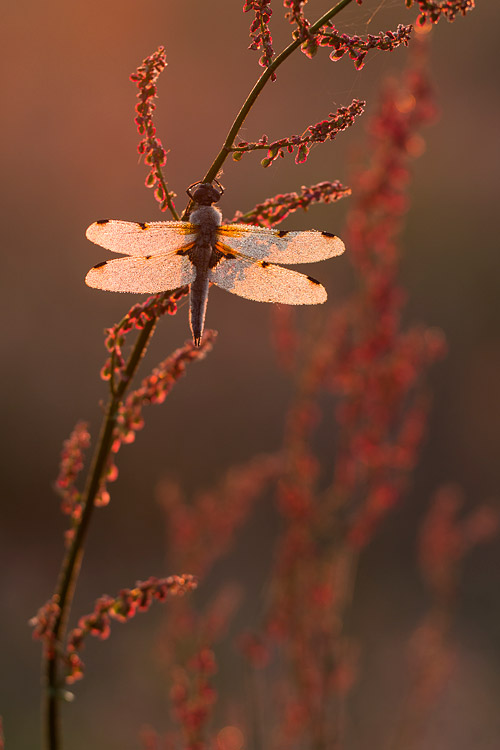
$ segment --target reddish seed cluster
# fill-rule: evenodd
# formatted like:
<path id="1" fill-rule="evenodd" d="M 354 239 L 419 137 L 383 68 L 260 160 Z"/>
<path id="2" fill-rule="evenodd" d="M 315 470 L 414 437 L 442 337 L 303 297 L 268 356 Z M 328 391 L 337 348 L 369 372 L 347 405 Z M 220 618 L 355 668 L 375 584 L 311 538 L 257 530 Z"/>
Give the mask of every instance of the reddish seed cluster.
<path id="1" fill-rule="evenodd" d="M 84 451 L 90 446 L 90 434 L 88 430 L 88 424 L 84 422 L 78 422 L 70 436 L 64 443 L 61 455 L 59 475 L 56 480 L 56 488 L 62 499 L 61 510 L 66 514 L 71 515 L 74 520 L 78 520 L 81 513 L 81 494 L 74 484 L 84 464 Z"/>
<path id="2" fill-rule="evenodd" d="M 302 185 L 300 193 L 294 192 L 277 195 L 257 205 L 251 211 L 244 213 L 236 212 L 231 222 L 241 222 L 259 226 L 269 227 L 276 226 L 299 208 L 305 211 L 312 205 L 319 203 L 332 203 L 352 194 L 351 189 L 342 185 L 339 180 L 332 181 L 326 181 L 307 187 Z"/>
<path id="3" fill-rule="evenodd" d="M 78 626 L 69 633 L 66 647 L 65 660 L 68 670 L 66 678 L 66 683 L 72 683 L 83 677 L 83 663 L 79 655 L 83 645 L 85 637 L 90 634 L 105 640 L 109 635 L 112 619 L 124 622 L 131 618 L 138 612 L 143 612 L 148 610 L 154 600 L 164 601 L 169 597 L 181 596 L 197 587 L 197 581 L 191 574 L 160 579 L 152 578 L 144 582 L 138 582 L 133 590 L 123 589 L 117 597 L 103 596 L 96 601 L 94 610 L 91 614 L 81 617 L 78 622 Z"/>
<path id="4" fill-rule="evenodd" d="M 122 351 L 126 335 L 134 329 L 142 330 L 146 324 L 166 314 L 174 315 L 177 311 L 177 302 L 189 292 L 187 286 L 173 292 L 161 293 L 150 297 L 144 301 L 133 306 L 121 321 L 112 328 L 106 330 L 105 345 L 111 355 L 101 370 L 101 379 L 117 381 L 126 376 L 125 362 Z"/>
<path id="5" fill-rule="evenodd" d="M 418 4 L 420 12 L 418 19 L 418 24 L 423 25 L 428 22 L 433 23 L 437 23 L 442 16 L 451 23 L 459 13 L 463 16 L 475 8 L 475 0 L 416 0 Z M 413 6 L 413 0 L 406 0 L 407 7 Z"/>
<path id="6" fill-rule="evenodd" d="M 55 596 L 41 607 L 35 616 L 30 620 L 29 624 L 34 628 L 32 638 L 43 641 L 45 653 L 47 657 L 53 655 L 55 646 L 54 635 L 54 625 L 60 613 L 60 609 L 57 596 Z"/>
<path id="7" fill-rule="evenodd" d="M 211 680 L 217 669 L 214 649 L 218 642 L 226 636 L 228 627 L 233 614 L 240 601 L 239 591 L 232 586 L 226 586 L 213 598 L 203 612 L 196 612 L 187 598 L 176 602 L 169 610 L 164 630 L 160 651 L 168 666 L 171 678 L 170 694 L 173 716 L 183 737 L 176 743 L 192 750 L 205 749 L 209 746 L 207 740 L 208 726 L 217 695 Z"/>
<path id="8" fill-rule="evenodd" d="M 307 4 L 308 0 L 283 0 L 284 7 L 289 9 L 285 14 L 285 18 L 289 20 L 289 22 L 296 25 L 296 29 L 294 33 L 295 38 L 305 41 L 309 40 L 312 37 L 309 30 L 310 24 L 305 15 L 302 7 Z"/>
<path id="9" fill-rule="evenodd" d="M 187 502 L 178 486 L 166 481 L 160 486 L 159 499 L 165 510 L 170 564 L 176 567 L 186 561 L 190 570 L 205 576 L 217 561 L 223 557 L 234 541 L 237 532 L 246 520 L 254 505 L 265 489 L 282 470 L 280 457 L 261 456 L 242 466 L 231 469 L 219 486 L 209 491 L 199 492 L 191 502 Z M 182 733 L 182 746 L 196 750 L 207 747 L 208 726 L 216 696 L 211 680 L 215 667 L 214 649 L 219 641 L 224 637 L 233 614 L 240 601 L 240 591 L 231 585 L 220 591 L 201 612 L 195 611 L 189 599 L 178 602 L 169 610 L 161 645 L 162 652 L 172 678 L 171 697 L 174 716 Z"/>
<path id="10" fill-rule="evenodd" d="M 160 205 L 160 209 L 164 211 L 170 206 L 175 195 L 168 192 L 162 173 L 161 168 L 166 162 L 166 152 L 160 140 L 156 135 L 156 128 L 153 122 L 153 113 L 156 108 L 155 99 L 157 95 L 157 79 L 167 64 L 164 46 L 160 46 L 157 51 L 145 59 L 135 72 L 130 76 L 130 80 L 134 82 L 139 90 L 137 96 L 139 100 L 136 106 L 137 115 L 135 120 L 139 134 L 143 137 L 138 146 L 138 151 L 144 158 L 144 162 L 151 168 L 145 182 L 146 186 L 154 189 L 154 195 Z"/>
<path id="11" fill-rule="evenodd" d="M 345 497 L 356 496 L 359 487 L 364 487 L 363 498 L 351 511 L 349 538 L 353 545 L 363 545 L 370 539 L 376 525 L 401 495 L 406 477 L 414 465 L 425 422 L 425 401 L 420 389 L 422 374 L 444 350 L 442 335 L 437 331 L 415 328 L 406 332 L 400 331 L 400 311 L 404 296 L 397 284 L 399 254 L 396 238 L 407 203 L 405 196 L 409 178 L 409 160 L 421 152 L 421 140 L 418 131 L 435 117 L 435 110 L 427 81 L 421 71 L 413 70 L 403 87 L 386 89 L 378 116 L 372 124 L 373 152 L 371 167 L 358 178 L 357 200 L 349 216 L 346 243 L 363 285 L 360 298 L 337 325 L 338 339 L 335 366 L 329 385 L 341 398 L 337 412 L 344 439 L 339 446 L 337 458 L 337 492 Z"/>
<path id="12" fill-rule="evenodd" d="M 182 347 L 178 349 L 155 368 L 151 374 L 143 380 L 139 388 L 129 394 L 118 410 L 113 438 L 112 451 L 117 453 L 122 443 L 131 443 L 135 438 L 135 432 L 143 428 L 144 422 L 142 415 L 142 408 L 147 405 L 162 403 L 174 385 L 185 373 L 186 365 L 190 362 L 203 359 L 212 347 L 217 333 L 209 330 L 205 334 L 201 346 L 194 346 L 193 342 L 189 341 Z"/>
<path id="13" fill-rule="evenodd" d="M 263 50 L 263 54 L 259 60 L 259 64 L 263 67 L 269 67 L 273 61 L 274 53 L 272 45 L 272 38 L 269 27 L 270 19 L 272 15 L 271 0 L 246 0 L 243 8 L 243 12 L 254 11 L 255 16 L 250 28 L 250 35 L 252 42 L 248 49 L 255 50 Z M 271 80 L 276 80 L 276 76 L 273 72 Z"/>
<path id="14" fill-rule="evenodd" d="M 267 149 L 267 157 L 261 161 L 262 166 L 267 167 L 279 157 L 283 158 L 286 152 L 291 153 L 297 148 L 295 160 L 297 164 L 307 160 L 310 149 L 314 144 L 323 142 L 328 139 L 334 140 L 338 133 L 346 129 L 352 125 L 357 117 L 363 113 L 365 105 L 364 101 L 354 99 L 348 107 L 339 107 L 335 113 L 330 113 L 328 120 L 324 120 L 308 127 L 303 135 L 293 135 L 268 144 L 267 136 L 263 136 L 258 142 L 252 143 L 241 141 L 233 148 L 234 154 L 233 158 L 239 160 L 244 152 Z"/>
<path id="15" fill-rule="evenodd" d="M 173 716 L 182 728 L 185 750 L 203 750 L 207 747 L 204 738 L 207 723 L 218 695 L 212 685 L 212 678 L 217 670 L 213 651 L 206 647 L 199 650 L 191 659 L 188 665 L 184 668 L 177 668 L 173 673 L 174 679 L 170 692 L 170 696 Z"/>
<path id="16" fill-rule="evenodd" d="M 303 45 L 303 52 L 310 57 L 314 55 L 318 47 L 334 47 L 329 58 L 334 61 L 338 60 L 348 53 L 358 71 L 364 67 L 366 54 L 373 49 L 384 51 L 391 51 L 402 45 L 408 46 L 413 28 L 412 26 L 399 24 L 396 31 L 381 32 L 377 35 L 369 34 L 365 39 L 357 35 L 350 36 L 344 33 L 339 33 L 333 25 L 328 25 L 328 29 L 323 28 L 316 36 Z"/>

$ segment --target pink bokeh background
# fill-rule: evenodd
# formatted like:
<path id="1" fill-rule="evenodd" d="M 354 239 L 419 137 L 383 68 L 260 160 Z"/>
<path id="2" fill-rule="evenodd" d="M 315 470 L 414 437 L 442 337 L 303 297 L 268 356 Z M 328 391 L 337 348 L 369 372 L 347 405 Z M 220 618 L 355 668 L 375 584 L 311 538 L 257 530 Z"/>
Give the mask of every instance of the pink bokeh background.
<path id="1" fill-rule="evenodd" d="M 249 18 L 235 2 L 111 2 L 27 3 L 4 7 L 2 136 L 3 288 L 2 513 L 0 523 L 1 630 L 0 699 L 8 750 L 38 747 L 39 644 L 32 642 L 27 622 L 53 590 L 61 555 L 64 524 L 53 487 L 61 444 L 79 418 L 88 419 L 95 435 L 107 390 L 97 375 L 105 357 L 101 330 L 120 319 L 135 297 L 101 293 L 84 286 L 85 271 L 108 255 L 85 239 L 85 228 L 98 217 L 144 221 L 161 219 L 151 193 L 143 185 L 147 169 L 138 162 L 134 122 L 135 88 L 127 76 L 162 43 L 169 63 L 160 80 L 156 121 L 159 135 L 169 151 L 165 173 L 182 209 L 184 187 L 203 176 L 259 71 L 256 53 L 247 51 Z M 462 485 L 469 507 L 498 494 L 500 433 L 499 267 L 497 217 L 499 151 L 496 61 L 499 4 L 483 2 L 466 18 L 433 30 L 430 57 L 441 118 L 426 134 L 427 150 L 415 165 L 402 271 L 409 296 L 405 317 L 444 329 L 450 353 L 431 373 L 434 402 L 427 438 L 411 491 L 366 552 L 361 565 L 352 628 L 365 649 L 365 671 L 353 697 L 352 750 L 376 746 L 404 675 L 397 652 L 425 604 L 414 555 L 417 524 L 435 488 L 449 480 Z M 204 362 L 193 366 L 162 407 L 147 410 L 145 430 L 122 453 L 110 506 L 95 514 L 74 611 L 89 611 L 95 598 L 150 576 L 182 571 L 165 570 L 165 532 L 154 486 L 166 476 L 179 480 L 188 492 L 215 483 L 231 465 L 279 446 L 291 386 L 276 364 L 270 336 L 269 308 L 211 289 L 207 325 L 220 331 L 215 349 Z M 269 196 L 325 180 L 349 181 L 351 166 L 362 150 L 365 121 L 375 107 L 380 82 L 403 68 L 409 51 L 401 48 L 390 54 L 372 53 L 359 74 L 348 59 L 332 63 L 324 52 L 311 61 L 297 53 L 283 66 L 246 121 L 241 137 L 254 141 L 264 132 L 272 139 L 301 131 L 354 98 L 367 99 L 367 115 L 351 130 L 313 150 L 305 166 L 282 159 L 264 171 L 256 154 L 225 166 L 223 212 L 227 218 Z M 163 728 L 168 718 L 165 677 L 152 649 L 161 623 L 161 607 L 115 631 L 109 643 L 87 644 L 87 678 L 75 688 L 77 701 L 65 710 L 69 750 L 138 748 L 137 731 L 144 722 Z M 460 669 L 434 718 L 428 748 L 491 750 L 499 745 L 499 544 L 475 551 L 466 569 L 455 632 L 461 653 Z M 265 577 L 272 534 L 263 506 L 242 540 L 230 573 L 257 588 Z M 367 3 L 351 6 L 337 18 L 340 30 L 364 35 L 413 21 L 416 14 L 394 0 Z M 184 342 L 189 334 L 186 307 L 174 318 L 162 319 L 148 354 L 151 365 Z M 319 228 L 341 234 L 348 200 L 290 217 L 284 229 Z M 314 269 L 329 291 L 330 304 L 349 295 L 351 281 L 347 261 L 342 258 Z M 272 29 L 276 50 L 288 43 L 290 30 L 277 5 Z M 310 0 L 309 17 L 319 16 L 330 3 Z M 300 310 L 305 325 L 322 311 Z"/>

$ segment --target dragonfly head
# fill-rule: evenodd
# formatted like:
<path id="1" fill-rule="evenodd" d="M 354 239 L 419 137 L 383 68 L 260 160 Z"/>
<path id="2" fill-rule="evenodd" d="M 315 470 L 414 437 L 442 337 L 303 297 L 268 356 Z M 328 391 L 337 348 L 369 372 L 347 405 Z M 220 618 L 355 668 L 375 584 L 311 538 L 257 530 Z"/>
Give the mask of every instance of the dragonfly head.
<path id="1" fill-rule="evenodd" d="M 217 181 L 217 188 L 211 183 L 195 183 L 188 188 L 186 192 L 193 201 L 199 205 L 204 206 L 210 206 L 214 203 L 217 203 L 220 199 L 225 189 Z"/>

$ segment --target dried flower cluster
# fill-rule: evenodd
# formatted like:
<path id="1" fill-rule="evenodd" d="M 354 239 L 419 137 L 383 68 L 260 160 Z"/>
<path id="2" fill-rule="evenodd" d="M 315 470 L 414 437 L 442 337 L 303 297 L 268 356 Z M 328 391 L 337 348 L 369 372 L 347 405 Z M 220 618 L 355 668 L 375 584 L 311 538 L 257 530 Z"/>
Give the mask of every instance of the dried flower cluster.
<path id="1" fill-rule="evenodd" d="M 250 211 L 244 213 L 236 212 L 231 222 L 241 222 L 259 226 L 271 227 L 276 225 L 284 220 L 292 213 L 299 209 L 307 211 L 310 206 L 316 203 L 332 203 L 352 194 L 351 189 L 343 185 L 337 180 L 332 182 L 326 181 L 310 186 L 302 186 L 300 194 L 294 192 L 277 195 L 257 205 Z"/>
<path id="2" fill-rule="evenodd" d="M 40 608 L 35 616 L 31 619 L 29 623 L 34 629 L 32 634 L 34 639 L 43 641 L 44 651 L 47 654 L 53 654 L 55 650 L 54 625 L 60 613 L 60 609 L 57 596 L 54 596 Z"/>
<path id="3" fill-rule="evenodd" d="M 475 8 L 475 0 L 415 0 L 418 4 L 420 12 L 418 19 L 418 24 L 423 25 L 428 22 L 433 23 L 437 23 L 443 15 L 449 22 L 453 22 L 458 14 L 464 16 L 469 12 Z M 414 0 L 406 0 L 407 7 L 412 7 Z"/>
<path id="4" fill-rule="evenodd" d="M 209 605 L 201 614 L 195 614 L 188 601 L 177 602 L 167 623 L 163 635 L 163 641 L 166 645 L 163 656 L 169 668 L 171 680 L 170 697 L 173 719 L 179 730 L 181 746 L 188 750 L 204 750 L 208 745 L 208 727 L 217 698 L 217 692 L 213 683 L 213 678 L 217 671 L 214 649 L 215 645 L 226 635 L 229 623 L 240 598 L 238 592 L 234 587 L 228 586 L 215 595 Z"/>
<path id="5" fill-rule="evenodd" d="M 123 589 L 117 597 L 102 596 L 96 601 L 94 610 L 91 614 L 83 616 L 79 619 L 77 627 L 69 634 L 66 646 L 65 659 L 68 671 L 66 677 L 66 682 L 70 684 L 83 677 L 83 663 L 78 653 L 82 649 L 85 637 L 89 634 L 104 639 L 109 637 L 112 619 L 123 622 L 134 617 L 137 612 L 144 612 L 148 610 L 154 600 L 163 602 L 169 597 L 181 596 L 197 587 L 197 580 L 191 575 L 174 575 L 163 579 L 151 578 L 144 582 L 138 582 L 133 589 Z"/>
<path id="6" fill-rule="evenodd" d="M 118 409 L 112 447 L 113 453 L 117 453 L 123 443 L 131 443 L 135 438 L 135 432 L 141 429 L 144 425 L 142 414 L 143 407 L 152 404 L 159 404 L 163 402 L 175 383 L 185 374 L 186 366 L 189 362 L 196 361 L 203 359 L 212 347 L 217 334 L 213 331 L 206 331 L 200 346 L 195 346 L 191 340 L 168 357 L 156 367 L 150 375 L 144 378 L 139 388 L 130 393 Z"/>
<path id="7" fill-rule="evenodd" d="M 138 146 L 138 152 L 144 159 L 150 170 L 145 182 L 146 186 L 154 189 L 154 195 L 160 206 L 160 210 L 164 211 L 173 206 L 174 193 L 168 191 L 161 169 L 166 163 L 166 152 L 160 140 L 156 135 L 156 128 L 153 122 L 153 113 L 156 109 L 157 87 L 156 83 L 160 74 L 167 64 L 164 46 L 160 46 L 152 55 L 148 56 L 130 77 L 139 90 L 137 96 L 139 100 L 136 106 L 137 115 L 135 120 L 139 134 L 143 137 Z"/>
<path id="8" fill-rule="evenodd" d="M 365 39 L 357 35 L 351 36 L 345 33 L 340 33 L 330 21 L 325 22 L 320 28 L 311 30 L 311 24 L 305 16 L 303 7 L 308 0 L 283 0 L 284 7 L 288 9 L 285 14 L 285 18 L 296 27 L 293 33 L 294 38 L 300 41 L 303 53 L 310 57 L 314 56 L 321 46 L 334 47 L 329 59 L 338 60 L 347 52 L 358 70 L 362 69 L 367 52 L 373 49 L 390 52 L 402 44 L 407 45 L 413 28 L 400 24 L 395 32 L 390 30 L 374 35 L 368 35 Z M 274 60 L 274 53 L 269 25 L 272 13 L 270 0 L 245 0 L 244 13 L 253 10 L 255 15 L 249 31 L 252 41 L 249 49 L 264 51 L 258 63 L 263 67 L 269 67 Z M 276 76 L 273 72 L 272 81 L 276 80 Z M 360 5 L 362 0 L 356 0 Z"/>
<path id="9" fill-rule="evenodd" d="M 131 392 L 118 406 L 113 430 L 111 448 L 94 503 L 99 506 L 106 505 L 110 499 L 107 484 L 116 480 L 118 476 L 118 469 L 113 459 L 123 444 L 131 444 L 135 439 L 135 433 L 144 426 L 142 411 L 143 407 L 152 404 L 161 404 L 177 381 L 183 376 L 188 362 L 202 360 L 212 348 L 216 335 L 214 331 L 207 330 L 205 334 L 201 346 L 195 346 L 191 340 L 175 351 L 155 368 L 150 375 L 144 378 L 139 388 Z M 157 295 L 150 298 L 144 303 L 133 306 L 124 319 L 112 329 L 107 330 L 106 346 L 110 349 L 111 355 L 106 366 L 107 373 L 112 370 L 115 376 L 119 373 L 122 378 L 127 378 L 125 362 L 121 353 L 124 337 L 134 326 L 141 331 L 148 322 L 154 321 L 164 313 L 175 314 L 177 300 L 187 292 L 184 288 L 171 295 Z"/>
<path id="10" fill-rule="evenodd" d="M 274 51 L 272 45 L 272 38 L 269 27 L 269 22 L 272 15 L 271 0 L 246 0 L 243 8 L 243 12 L 254 11 L 255 16 L 250 28 L 250 35 L 252 42 L 248 49 L 255 50 L 263 50 L 263 54 L 259 60 L 259 64 L 263 67 L 270 67 L 274 56 Z M 272 74 L 271 80 L 276 80 L 276 75 Z"/>
<path id="11" fill-rule="evenodd" d="M 105 345 L 111 355 L 101 370 L 101 377 L 105 380 L 110 380 L 114 391 L 115 384 L 126 377 L 126 365 L 122 350 L 126 335 L 133 330 L 142 330 L 146 324 L 156 320 L 164 314 L 174 315 L 177 311 L 177 302 L 188 293 L 188 288 L 184 287 L 174 292 L 164 292 L 150 297 L 143 302 L 138 303 L 131 308 L 120 322 L 111 328 L 106 329 Z"/>
<path id="12" fill-rule="evenodd" d="M 365 101 L 354 99 L 348 107 L 339 107 L 335 113 L 330 113 L 328 119 L 309 126 L 303 135 L 294 135 L 269 143 L 267 136 L 263 135 L 258 142 L 252 143 L 241 141 L 232 149 L 234 160 L 239 160 L 245 152 L 266 149 L 268 154 L 261 162 L 262 166 L 267 167 L 279 157 L 284 157 L 286 152 L 291 153 L 297 148 L 295 163 L 304 163 L 307 159 L 310 150 L 315 143 L 322 143 L 328 139 L 334 140 L 338 133 L 353 125 L 356 118 L 364 112 Z"/>
<path id="13" fill-rule="evenodd" d="M 366 54 L 373 49 L 384 51 L 392 51 L 401 45 L 408 46 L 413 27 L 408 25 L 399 24 L 395 31 L 388 30 L 375 35 L 369 34 L 365 39 L 357 35 L 350 35 L 343 33 L 339 33 L 333 25 L 329 24 L 315 36 L 303 44 L 302 51 L 311 58 L 317 51 L 318 47 L 333 47 L 330 57 L 332 61 L 340 60 L 347 52 L 358 71 L 364 67 Z"/>
<path id="14" fill-rule="evenodd" d="M 78 520 L 81 513 L 81 494 L 75 485 L 76 480 L 84 465 L 84 451 L 90 446 L 90 435 L 87 422 L 82 422 L 77 423 L 69 438 L 63 444 L 63 449 L 61 454 L 59 474 L 56 481 L 56 488 L 62 499 L 61 510 L 66 514 L 71 515 L 74 520 Z"/>
<path id="15" fill-rule="evenodd" d="M 181 735 L 175 733 L 172 741 L 179 743 L 188 750 L 200 750 L 207 747 L 210 721 L 217 696 L 212 679 L 216 671 L 215 647 L 225 635 L 233 614 L 240 601 L 240 589 L 230 585 L 222 588 L 200 612 L 188 599 L 176 602 L 165 622 L 160 648 L 171 679 L 170 694 L 173 718 Z M 169 564 L 177 569 L 185 561 L 195 574 L 206 576 L 217 562 L 221 560 L 234 543 L 236 534 L 265 490 L 276 478 L 282 469 L 281 457 L 261 456 L 231 470 L 216 488 L 198 493 L 190 503 L 184 497 L 179 486 L 172 482 L 163 482 L 159 489 L 159 501 L 165 509 L 167 521 Z"/>

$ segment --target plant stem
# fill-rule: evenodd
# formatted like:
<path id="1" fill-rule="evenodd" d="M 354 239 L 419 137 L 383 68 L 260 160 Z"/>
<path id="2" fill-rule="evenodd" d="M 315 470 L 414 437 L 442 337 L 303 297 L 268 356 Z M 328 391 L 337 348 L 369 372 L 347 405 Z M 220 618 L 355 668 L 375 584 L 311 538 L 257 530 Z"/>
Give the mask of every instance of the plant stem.
<path id="1" fill-rule="evenodd" d="M 94 506 L 94 501 L 99 489 L 102 477 L 111 449 L 117 412 L 127 388 L 133 377 L 155 328 L 156 319 L 147 323 L 138 337 L 127 364 L 124 376 L 109 401 L 99 440 L 95 451 L 84 494 L 81 518 L 63 563 L 56 594 L 59 611 L 53 627 L 53 635 L 55 647 L 46 654 L 43 672 L 45 680 L 45 697 L 44 712 L 46 746 L 48 750 L 60 750 L 61 746 L 60 734 L 59 703 L 61 698 L 59 676 L 60 645 L 64 639 L 66 625 L 83 556 L 84 545 Z"/>
<path id="2" fill-rule="evenodd" d="M 217 175 L 227 157 L 231 152 L 235 139 L 243 123 L 260 93 L 277 68 L 302 44 L 302 40 L 298 39 L 288 45 L 263 72 L 259 78 L 245 101 L 231 127 L 224 143 L 219 153 L 210 167 L 202 181 L 205 182 L 211 182 Z M 353 1 L 351 0 L 341 0 L 337 5 L 329 10 L 313 24 L 309 28 L 310 32 L 314 33 L 318 30 L 345 7 Z"/>
<path id="3" fill-rule="evenodd" d="M 177 221 L 179 220 L 179 215 L 178 215 L 174 205 L 169 191 L 166 182 L 161 166 L 157 163 L 156 167 L 158 178 L 163 188 L 166 202 L 169 210 L 172 215 L 173 219 Z"/>

